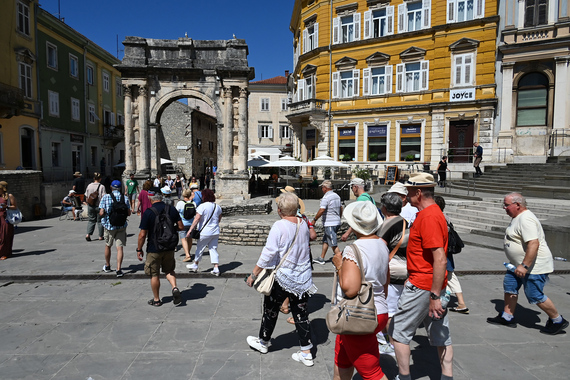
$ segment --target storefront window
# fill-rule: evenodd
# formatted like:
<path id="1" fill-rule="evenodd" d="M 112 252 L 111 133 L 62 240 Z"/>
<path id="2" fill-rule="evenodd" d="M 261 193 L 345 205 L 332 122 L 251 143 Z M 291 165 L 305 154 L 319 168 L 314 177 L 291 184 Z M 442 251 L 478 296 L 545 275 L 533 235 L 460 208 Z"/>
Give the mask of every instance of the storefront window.
<path id="1" fill-rule="evenodd" d="M 338 159 L 345 161 L 350 161 L 354 160 L 355 156 L 355 128 L 353 127 L 351 128 L 340 128 L 338 131 Z"/>
<path id="2" fill-rule="evenodd" d="M 400 161 L 419 161 L 421 158 L 421 125 L 416 124 L 414 125 L 406 125 L 401 127 L 400 144 Z"/>
<path id="3" fill-rule="evenodd" d="M 386 161 L 386 146 L 387 126 L 383 125 L 384 126 L 368 126 L 368 160 L 373 161 Z"/>

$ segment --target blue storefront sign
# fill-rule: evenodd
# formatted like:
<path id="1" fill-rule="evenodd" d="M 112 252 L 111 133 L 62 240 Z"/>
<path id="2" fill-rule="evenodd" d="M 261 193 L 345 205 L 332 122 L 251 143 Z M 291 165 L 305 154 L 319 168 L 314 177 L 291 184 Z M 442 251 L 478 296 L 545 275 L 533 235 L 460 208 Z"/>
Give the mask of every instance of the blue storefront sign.
<path id="1" fill-rule="evenodd" d="M 342 128 L 344 129 L 339 129 L 339 137 L 346 137 L 355 136 L 355 128 Z"/>
<path id="2" fill-rule="evenodd" d="M 387 135 L 387 126 L 375 126 L 371 127 L 368 127 L 368 137 L 386 137 Z"/>
<path id="3" fill-rule="evenodd" d="M 419 134 L 421 131 L 421 126 L 408 126 L 406 127 L 402 127 L 402 134 Z"/>

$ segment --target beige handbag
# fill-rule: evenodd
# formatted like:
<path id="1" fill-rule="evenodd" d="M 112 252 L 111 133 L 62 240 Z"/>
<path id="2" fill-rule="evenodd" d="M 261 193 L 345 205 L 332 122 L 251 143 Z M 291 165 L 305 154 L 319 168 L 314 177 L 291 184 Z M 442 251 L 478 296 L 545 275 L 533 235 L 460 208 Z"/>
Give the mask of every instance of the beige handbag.
<path id="1" fill-rule="evenodd" d="M 353 250 L 360 269 L 361 281 L 361 287 L 359 292 L 355 297 L 350 299 L 343 297 L 341 301 L 337 302 L 336 294 L 338 281 L 338 275 L 335 270 L 333 289 L 331 300 L 332 306 L 331 310 L 327 313 L 326 322 L 328 329 L 335 334 L 358 335 L 373 334 L 378 325 L 377 314 L 374 302 L 374 294 L 372 284 L 366 281 L 362 266 L 362 262 L 360 252 L 356 245 L 352 243 L 351 247 Z"/>
<path id="2" fill-rule="evenodd" d="M 264 295 L 270 295 L 272 290 L 275 278 L 275 274 L 285 260 L 292 248 L 296 240 L 299 230 L 300 223 L 300 219 L 297 217 L 297 226 L 295 236 L 287 252 L 283 257 L 277 267 L 273 268 L 264 268 L 260 273 L 254 282 L 253 287 L 259 292 Z"/>

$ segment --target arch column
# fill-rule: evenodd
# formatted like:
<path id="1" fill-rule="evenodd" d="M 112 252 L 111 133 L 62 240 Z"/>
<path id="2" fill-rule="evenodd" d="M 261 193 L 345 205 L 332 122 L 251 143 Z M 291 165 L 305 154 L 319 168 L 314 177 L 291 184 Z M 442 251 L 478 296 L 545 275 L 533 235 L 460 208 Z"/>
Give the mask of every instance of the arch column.
<path id="1" fill-rule="evenodd" d="M 137 170 L 134 161 L 133 147 L 134 145 L 134 135 L 132 117 L 132 91 L 130 86 L 124 86 L 124 105 L 125 123 L 124 127 L 125 131 L 125 172 L 129 174 Z"/>
<path id="2" fill-rule="evenodd" d="M 150 174 L 150 156 L 149 151 L 150 143 L 149 138 L 148 119 L 147 96 L 147 90 L 146 86 L 141 85 L 139 88 L 138 104 L 139 112 L 139 125 L 140 147 L 140 154 L 141 158 L 142 166 L 138 171 L 146 174 Z"/>
<path id="3" fill-rule="evenodd" d="M 237 164 L 237 168 L 239 172 L 243 173 L 247 172 L 248 144 L 248 129 L 247 122 L 248 118 L 247 111 L 247 105 L 248 89 L 245 87 L 241 87 L 239 90 L 239 101 L 238 105 L 239 115 L 238 146 L 239 156 Z"/>
<path id="4" fill-rule="evenodd" d="M 233 165 L 233 115 L 232 92 L 232 87 L 224 87 L 223 90 L 225 105 L 224 135 L 223 140 L 224 141 L 223 158 L 224 172 L 229 173 L 233 173 L 234 166 Z"/>
<path id="5" fill-rule="evenodd" d="M 570 120 L 568 108 L 570 104 L 570 86 L 568 82 L 569 78 L 569 65 L 570 58 L 569 56 L 555 57 L 556 73 L 554 91 L 555 89 L 554 97 L 553 120 L 553 129 L 563 129 L 567 127 Z"/>

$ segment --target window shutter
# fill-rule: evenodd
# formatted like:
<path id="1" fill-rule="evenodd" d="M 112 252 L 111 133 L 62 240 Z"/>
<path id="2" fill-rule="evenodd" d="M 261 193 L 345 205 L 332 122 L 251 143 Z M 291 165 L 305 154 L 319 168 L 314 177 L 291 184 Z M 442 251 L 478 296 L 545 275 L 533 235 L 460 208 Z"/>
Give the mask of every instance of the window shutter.
<path id="1" fill-rule="evenodd" d="M 305 79 L 299 79 L 298 82 L 298 93 L 299 101 L 301 101 L 305 100 L 305 89 L 306 83 Z"/>
<path id="2" fill-rule="evenodd" d="M 372 35 L 371 30 L 371 21 L 372 11 L 369 10 L 364 12 L 364 30 L 363 39 L 367 39 L 371 38 Z"/>
<path id="3" fill-rule="evenodd" d="M 354 69 L 353 72 L 353 97 L 358 97 L 360 93 L 359 86 L 360 70 L 358 69 Z"/>
<path id="4" fill-rule="evenodd" d="M 364 68 L 363 71 L 363 96 L 369 96 L 370 94 L 370 87 L 371 69 L 369 68 Z"/>
<path id="5" fill-rule="evenodd" d="M 313 49 L 317 48 L 319 46 L 318 39 L 318 23 L 315 23 L 314 26 L 314 34 Z"/>
<path id="6" fill-rule="evenodd" d="M 115 113 L 111 112 L 111 126 L 115 126 L 116 125 L 115 118 Z"/>
<path id="7" fill-rule="evenodd" d="M 391 84 L 392 76 L 392 65 L 389 65 L 385 66 L 385 90 L 387 94 L 390 93 L 392 93 L 392 82 Z"/>
<path id="8" fill-rule="evenodd" d="M 423 24 L 422 29 L 425 29 L 430 28 L 431 24 L 431 0 L 422 0 L 422 20 Z"/>
<path id="9" fill-rule="evenodd" d="M 402 33 L 407 31 L 407 25 L 405 21 L 405 17 L 407 10 L 407 5 L 408 4 L 404 3 L 398 5 L 398 33 Z"/>
<path id="10" fill-rule="evenodd" d="M 404 82 L 405 68 L 405 64 L 401 63 L 403 64 L 397 64 L 397 70 L 396 77 L 397 75 L 396 82 L 396 92 L 403 92 L 404 90 Z"/>
<path id="11" fill-rule="evenodd" d="M 421 77 L 420 90 L 427 90 L 429 86 L 429 61 L 425 60 L 426 61 L 420 61 L 421 67 L 421 71 L 420 75 Z"/>
<path id="12" fill-rule="evenodd" d="M 268 128 L 269 139 L 273 139 L 273 126 L 271 125 L 269 125 Z"/>
<path id="13" fill-rule="evenodd" d="M 485 9 L 485 0 L 475 0 L 475 13 L 474 18 L 482 18 L 484 17 Z"/>
<path id="14" fill-rule="evenodd" d="M 332 73 L 332 82 L 333 86 L 332 91 L 332 98 L 339 98 L 339 90 L 340 82 L 339 73 L 338 71 Z"/>
<path id="15" fill-rule="evenodd" d="M 354 41 L 356 41 L 360 40 L 360 33 L 361 21 L 361 17 L 360 13 L 356 13 L 353 15 L 354 25 Z"/>
<path id="16" fill-rule="evenodd" d="M 469 84 L 469 85 L 473 84 L 473 79 L 472 74 L 473 70 L 471 69 L 475 66 L 473 66 L 473 54 L 466 54 L 464 58 L 465 78 L 465 84 Z"/>
<path id="17" fill-rule="evenodd" d="M 333 19 L 333 44 L 337 44 L 341 41 L 339 41 L 340 31 L 340 17 L 337 17 Z"/>
<path id="18" fill-rule="evenodd" d="M 260 138 L 261 140 L 262 136 L 262 126 L 260 125 L 258 125 L 258 138 Z"/>
<path id="19" fill-rule="evenodd" d="M 308 31 L 306 27 L 304 30 L 303 28 L 302 39 L 302 50 L 303 54 L 309 51 L 308 42 Z"/>
<path id="20" fill-rule="evenodd" d="M 387 35 L 393 35 L 394 31 L 394 6 L 388 6 L 387 8 L 386 6 L 387 24 Z"/>
<path id="21" fill-rule="evenodd" d="M 293 68 L 294 70 L 297 64 L 297 58 L 298 60 L 297 54 L 297 50 L 295 46 L 293 46 L 294 50 L 293 59 Z"/>
<path id="22" fill-rule="evenodd" d="M 453 62 L 454 62 L 454 70 L 455 76 L 454 85 L 458 85 L 462 84 L 462 75 L 463 57 L 461 56 L 456 56 Z"/>
<path id="23" fill-rule="evenodd" d="M 456 0 L 447 0 L 447 15 L 446 22 L 449 23 L 454 23 L 455 21 L 455 9 L 456 3 L 455 5 Z"/>

